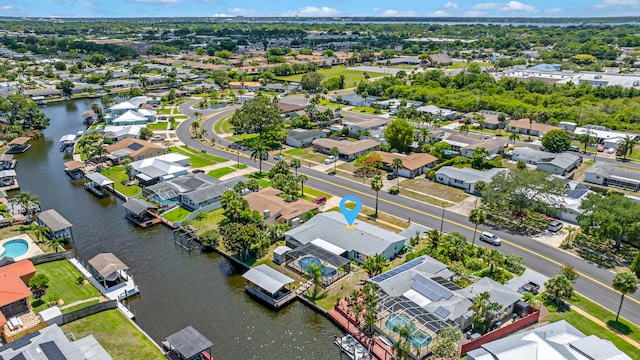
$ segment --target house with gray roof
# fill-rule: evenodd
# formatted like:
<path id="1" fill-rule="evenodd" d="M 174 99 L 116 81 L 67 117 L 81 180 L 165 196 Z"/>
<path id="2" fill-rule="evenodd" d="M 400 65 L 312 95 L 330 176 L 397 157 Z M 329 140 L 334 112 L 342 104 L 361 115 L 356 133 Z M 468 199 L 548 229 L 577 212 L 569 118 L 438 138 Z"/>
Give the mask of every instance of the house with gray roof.
<path id="1" fill-rule="evenodd" d="M 316 151 L 327 154 L 331 154 L 331 148 L 335 147 L 338 148 L 338 158 L 342 160 L 351 161 L 364 154 L 370 151 L 378 150 L 381 144 L 376 141 L 371 139 L 365 139 L 354 142 L 348 141 L 342 141 L 331 139 L 322 139 L 313 140 L 312 144 Z"/>
<path id="2" fill-rule="evenodd" d="M 72 234 L 71 229 L 73 225 L 65 218 L 54 209 L 50 209 L 40 212 L 36 217 L 36 222 L 39 226 L 43 226 L 49 229 L 47 232 L 47 236 L 50 238 L 72 239 Z"/>
<path id="3" fill-rule="evenodd" d="M 587 336 L 565 321 L 561 320 L 535 329 L 519 333 L 481 345 L 481 347 L 467 353 L 467 360 L 521 359 L 542 360 L 552 359 L 563 360 L 630 360 L 631 358 L 618 349 L 610 341 L 601 339 L 593 335 Z"/>
<path id="4" fill-rule="evenodd" d="M 504 141 L 499 139 L 478 139 L 460 135 L 451 135 L 446 138 L 443 141 L 449 144 L 451 151 L 459 152 L 464 157 L 472 159 L 475 149 L 482 148 L 486 150 L 490 155 L 501 154 L 504 146 Z"/>
<path id="5" fill-rule="evenodd" d="M 208 211 L 214 210 L 221 207 L 220 201 L 223 193 L 228 190 L 233 189 L 236 183 L 243 179 L 238 177 L 227 180 L 221 181 L 203 173 L 189 174 L 175 178 L 143 188 L 142 194 L 150 200 L 159 204 L 163 207 L 168 207 L 179 205 L 193 211 L 199 210 Z"/>
<path id="6" fill-rule="evenodd" d="M 327 133 L 322 130 L 312 129 L 313 130 L 297 129 L 287 130 L 287 135 L 286 144 L 293 147 L 300 148 L 311 146 L 311 145 L 314 140 L 327 137 Z"/>
<path id="7" fill-rule="evenodd" d="M 344 216 L 338 212 L 332 211 L 318 214 L 303 224 L 285 233 L 286 245 L 293 249 L 311 242 L 317 239 L 321 239 L 344 250 L 348 259 L 363 263 L 368 257 L 379 254 L 390 260 L 396 257 L 402 250 L 405 244 L 405 237 L 380 228 L 357 219 L 353 224 L 356 228 L 349 228 Z"/>
<path id="8" fill-rule="evenodd" d="M 638 191 L 640 188 L 640 171 L 628 168 L 622 168 L 615 165 L 601 162 L 595 162 L 585 173 L 584 181 L 587 182 L 604 186 L 608 186 L 621 188 L 629 190 Z"/>
<path id="9" fill-rule="evenodd" d="M 549 174 L 564 175 L 572 171 L 582 163 L 582 158 L 573 154 L 565 153 L 553 153 L 534 149 L 527 147 L 520 147 L 511 151 L 511 161 L 522 161 L 528 164 L 536 166 L 536 168 Z"/>
<path id="10" fill-rule="evenodd" d="M 501 320 L 509 316 L 513 313 L 515 305 L 522 297 L 522 295 L 516 291 L 489 278 L 485 277 L 478 281 L 461 290 L 460 289 L 460 294 L 472 301 L 475 297 L 484 292 L 488 292 L 490 295 L 490 301 L 500 304 L 501 308 L 496 314 L 496 319 Z"/>
<path id="11" fill-rule="evenodd" d="M 92 334 L 72 342 L 56 324 L 53 324 L 0 347 L 0 359 L 20 359 L 39 360 L 56 359 L 79 360 L 91 359 L 94 360 L 111 360 L 112 358 L 96 339 Z"/>
<path id="12" fill-rule="evenodd" d="M 467 192 L 472 194 L 475 193 L 475 184 L 479 181 L 483 181 L 486 183 L 490 182 L 495 175 L 501 172 L 510 171 L 505 168 L 494 168 L 484 171 L 468 168 L 458 168 L 451 166 L 444 166 L 435 172 L 435 181 L 447 185 L 464 189 Z"/>
<path id="13" fill-rule="evenodd" d="M 339 96 L 343 104 L 353 106 L 370 106 L 381 98 L 374 96 L 369 96 L 365 98 L 358 94 L 354 93 L 347 93 L 349 94 L 344 94 L 331 96 L 331 102 L 338 102 L 338 98 Z"/>

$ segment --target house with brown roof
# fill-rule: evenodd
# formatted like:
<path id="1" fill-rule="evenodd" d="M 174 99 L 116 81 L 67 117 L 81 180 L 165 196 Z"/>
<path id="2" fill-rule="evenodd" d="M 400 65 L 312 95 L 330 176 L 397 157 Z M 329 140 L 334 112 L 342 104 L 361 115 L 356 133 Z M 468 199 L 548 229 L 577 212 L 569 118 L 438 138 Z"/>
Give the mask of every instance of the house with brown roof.
<path id="1" fill-rule="evenodd" d="M 542 136 L 548 132 L 552 130 L 562 130 L 560 127 L 552 125 L 545 124 L 534 122 L 530 123 L 530 119 L 525 118 L 523 119 L 515 120 L 511 120 L 507 125 L 506 130 L 510 132 L 520 133 L 521 134 L 535 136 Z"/>
<path id="2" fill-rule="evenodd" d="M 450 144 L 450 151 L 460 152 L 461 156 L 468 158 L 473 158 L 474 151 L 478 148 L 484 148 L 490 155 L 499 154 L 502 152 L 504 144 L 504 140 L 494 139 L 478 139 L 460 135 L 451 135 L 442 141 Z"/>
<path id="3" fill-rule="evenodd" d="M 304 109 L 304 107 L 300 105 L 288 103 L 280 102 L 277 104 L 280 114 L 285 116 L 290 115 L 297 112 L 305 110 Z"/>
<path id="4" fill-rule="evenodd" d="M 316 211 L 319 205 L 304 199 L 299 199 L 295 201 L 288 202 L 279 196 L 283 191 L 273 188 L 264 188 L 257 192 L 251 192 L 243 196 L 248 203 L 250 208 L 259 212 L 263 216 L 265 224 L 282 223 L 289 225 L 295 225 L 298 221 L 303 220 L 306 214 L 311 211 Z"/>
<path id="5" fill-rule="evenodd" d="M 427 59 L 431 65 L 447 66 L 452 65 L 452 60 L 450 56 L 446 54 L 440 53 L 438 54 L 432 54 L 427 57 Z"/>
<path id="6" fill-rule="evenodd" d="M 380 143 L 371 139 L 360 140 L 355 142 L 347 141 L 340 141 L 332 139 L 323 138 L 312 141 L 312 144 L 315 150 L 326 154 L 330 154 L 333 147 L 338 148 L 338 157 L 343 160 L 347 161 L 351 161 L 364 154 L 370 151 L 378 150 L 380 147 Z"/>
<path id="7" fill-rule="evenodd" d="M 229 88 L 232 89 L 241 89 L 249 91 L 256 91 L 260 89 L 262 83 L 258 82 L 249 81 L 245 82 L 233 81 L 229 83 Z"/>
<path id="8" fill-rule="evenodd" d="M 143 140 L 130 138 L 126 138 L 118 142 L 107 147 L 107 150 L 113 160 L 120 161 L 126 157 L 130 158 L 132 162 L 166 154 L 165 153 L 165 149 L 161 146 L 151 142 Z"/>
<path id="9" fill-rule="evenodd" d="M 481 110 L 476 113 L 471 112 L 463 114 L 463 118 L 474 119 L 475 114 L 481 115 L 484 119 L 484 128 L 496 130 L 497 128 L 504 129 L 506 121 L 499 121 L 500 112 L 488 110 Z"/>
<path id="10" fill-rule="evenodd" d="M 375 151 L 375 153 L 379 155 L 382 161 L 384 170 L 389 171 L 396 171 L 392 167 L 394 159 L 398 158 L 402 160 L 402 168 L 398 169 L 398 175 L 407 178 L 413 178 L 426 172 L 430 168 L 436 165 L 438 161 L 438 158 L 427 153 L 413 153 L 409 155 L 405 155 L 380 151 Z"/>

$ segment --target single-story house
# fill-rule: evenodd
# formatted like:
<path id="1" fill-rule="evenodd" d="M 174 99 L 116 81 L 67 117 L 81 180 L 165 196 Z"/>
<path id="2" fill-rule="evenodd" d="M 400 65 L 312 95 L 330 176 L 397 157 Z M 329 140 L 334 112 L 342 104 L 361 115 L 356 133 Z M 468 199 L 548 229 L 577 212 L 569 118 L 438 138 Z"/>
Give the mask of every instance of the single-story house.
<path id="1" fill-rule="evenodd" d="M 327 137 L 327 133 L 322 130 L 312 129 L 314 130 L 296 129 L 291 130 L 287 130 L 287 135 L 286 144 L 293 147 L 300 148 L 311 146 L 312 142 L 318 139 Z"/>
<path id="2" fill-rule="evenodd" d="M 499 283 L 494 280 L 487 277 L 484 277 L 471 285 L 461 290 L 460 293 L 468 299 L 473 301 L 475 297 L 484 292 L 489 292 L 490 296 L 490 301 L 497 303 L 501 306 L 500 310 L 496 312 L 496 320 L 502 320 L 509 316 L 513 313 L 516 304 L 522 298 L 522 294 L 515 291 L 504 285 Z"/>
<path id="3" fill-rule="evenodd" d="M 341 141 L 330 139 L 317 139 L 312 142 L 313 147 L 319 152 L 330 154 L 333 147 L 337 147 L 339 151 L 338 157 L 343 160 L 350 161 L 370 151 L 379 150 L 380 144 L 376 140 L 368 139 L 360 140 L 356 142 L 346 141 Z"/>
<path id="4" fill-rule="evenodd" d="M 203 173 L 188 174 L 148 186 L 142 189 L 142 194 L 149 200 L 159 204 L 162 207 L 170 207 L 176 205 L 180 205 L 192 210 L 197 210 L 206 206 L 209 211 L 214 210 L 221 207 L 220 200 L 223 193 L 227 190 L 233 189 L 234 185 L 242 178 L 235 178 L 224 181 L 221 181 Z"/>
<path id="5" fill-rule="evenodd" d="M 291 116 L 296 117 L 298 112 L 303 111 L 305 108 L 302 106 L 297 104 L 293 104 L 289 103 L 280 102 L 277 104 L 280 114 L 284 116 Z"/>
<path id="6" fill-rule="evenodd" d="M 129 125 L 125 126 L 113 125 L 106 125 L 103 129 L 104 138 L 112 139 L 116 142 L 120 141 L 126 138 L 136 139 L 140 139 L 140 131 L 145 125 Z"/>
<path id="7" fill-rule="evenodd" d="M 573 131 L 575 136 L 577 137 L 584 134 L 589 133 L 590 137 L 597 143 L 602 143 L 609 139 L 625 139 L 627 136 L 631 139 L 636 140 L 636 141 L 640 139 L 640 135 L 635 133 L 626 133 L 612 130 L 607 127 L 598 125 L 587 125 L 583 127 L 576 127 Z"/>
<path id="8" fill-rule="evenodd" d="M 586 170 L 584 181 L 587 182 L 600 185 L 615 187 L 636 191 L 640 190 L 640 170 L 636 170 L 628 168 L 622 168 L 615 165 L 602 162 L 597 162 Z"/>
<path id="9" fill-rule="evenodd" d="M 6 271 L 2 268 L 0 268 L 0 326 L 7 324 L 8 320 L 32 309 L 29 298 L 32 294 L 28 287 L 18 274 L 12 271 Z M 0 348 L 0 353 L 2 353 L 2 348 Z"/>
<path id="10" fill-rule="evenodd" d="M 380 98 L 376 96 L 369 96 L 365 98 L 358 94 L 354 93 L 348 93 L 350 94 L 335 95 L 331 96 L 331 101 L 338 103 L 338 97 L 342 98 L 341 99 L 341 103 L 346 105 L 355 106 L 370 106 L 374 103 L 378 101 Z"/>
<path id="11" fill-rule="evenodd" d="M 426 172 L 430 168 L 436 165 L 439 159 L 436 157 L 427 153 L 413 153 L 409 155 L 394 154 L 380 151 L 375 151 L 380 157 L 382 159 L 383 167 L 386 171 L 395 171 L 392 167 L 394 159 L 398 158 L 402 160 L 403 167 L 398 169 L 398 175 L 407 178 L 413 178 Z"/>
<path id="12" fill-rule="evenodd" d="M 463 114 L 464 118 L 472 119 L 476 116 L 475 114 L 481 115 L 484 119 L 484 128 L 495 130 L 497 129 L 501 129 L 505 128 L 507 118 L 505 113 L 505 121 L 499 121 L 500 112 L 488 110 L 481 110 L 475 113 L 471 112 Z"/>
<path id="13" fill-rule="evenodd" d="M 283 223 L 292 226 L 299 224 L 304 218 L 307 213 L 316 211 L 319 205 L 304 199 L 299 199 L 295 201 L 288 202 L 279 196 L 283 191 L 273 188 L 264 188 L 257 192 L 250 192 L 243 196 L 248 203 L 250 208 L 257 211 L 263 215 L 264 222 L 268 224 L 279 223 Z"/>
<path id="14" fill-rule="evenodd" d="M 534 165 L 540 170 L 550 174 L 564 175 L 579 167 L 583 159 L 579 156 L 567 153 L 552 153 L 538 150 L 526 147 L 522 147 L 512 150 L 511 155 L 511 161 L 522 161 L 527 164 Z"/>
<path id="15" fill-rule="evenodd" d="M 507 124 L 506 129 L 507 131 L 512 132 L 539 137 L 544 135 L 552 130 L 561 130 L 563 129 L 557 126 L 539 123 L 536 122 L 530 123 L 529 119 L 525 118 L 524 119 L 512 120 Z"/>
<path id="16" fill-rule="evenodd" d="M 586 359 L 631 360 L 631 358 L 621 351 L 610 341 L 601 339 L 594 335 L 586 336 L 566 321 L 561 320 L 523 332 L 518 333 L 483 344 L 478 348 L 467 353 L 467 360 L 487 360 L 508 358 L 515 359 L 545 360 L 550 359 Z"/>
<path id="17" fill-rule="evenodd" d="M 401 103 L 404 100 L 397 99 L 393 98 L 395 99 L 390 99 L 378 101 L 375 103 L 379 105 L 381 109 L 391 109 L 400 107 Z M 406 102 L 406 107 L 409 108 L 413 106 L 417 108 L 418 107 L 424 105 L 424 103 L 420 101 L 410 100 L 405 100 Z"/>
<path id="18" fill-rule="evenodd" d="M 138 139 L 126 138 L 118 142 L 107 147 L 107 151 L 113 156 L 115 151 L 120 151 L 120 154 L 113 159 L 118 160 L 127 157 L 133 161 L 136 161 L 162 155 L 165 153 L 165 149 L 161 146 L 151 142 Z M 127 154 L 123 154 L 126 150 Z"/>
<path id="19" fill-rule="evenodd" d="M 105 83 L 104 87 L 109 87 L 109 88 L 118 90 L 134 88 L 138 86 L 138 81 L 136 80 L 121 79 L 117 80 L 113 80 L 106 83 Z"/>
<path id="20" fill-rule="evenodd" d="M 240 89 L 248 91 L 256 91 L 260 89 L 262 85 L 260 82 L 247 81 L 247 82 L 246 82 L 233 81 L 229 82 L 229 88 L 232 89 Z"/>
<path id="21" fill-rule="evenodd" d="M 291 82 L 286 85 L 282 83 L 274 83 L 268 84 L 262 87 L 263 90 L 268 91 L 272 91 L 285 94 L 285 95 L 290 93 L 293 91 L 300 89 L 300 85 L 299 83 Z"/>
<path id="22" fill-rule="evenodd" d="M 109 115 L 105 117 L 105 121 L 107 125 L 118 125 L 122 126 L 127 125 L 145 125 L 150 122 L 153 122 L 155 117 L 156 112 L 152 110 L 144 109 L 140 109 L 136 110 L 130 110 L 114 118 L 114 117 Z"/>
<path id="23" fill-rule="evenodd" d="M 369 119 L 364 121 L 360 121 L 354 122 L 347 120 L 343 120 L 343 125 L 347 126 L 350 134 L 358 135 L 361 132 L 368 132 L 380 129 L 385 126 L 389 123 L 389 119 L 385 118 L 377 117 L 379 118 Z"/>
<path id="24" fill-rule="evenodd" d="M 141 185 L 148 186 L 160 182 L 184 175 L 188 173 L 187 168 L 181 165 L 158 159 L 153 157 L 132 162 L 130 164 L 133 168 L 132 172 L 139 181 Z"/>
<path id="25" fill-rule="evenodd" d="M 453 61 L 449 55 L 442 53 L 438 53 L 440 54 L 432 54 L 427 56 L 427 60 L 431 65 L 448 66 L 452 65 Z"/>
<path id="26" fill-rule="evenodd" d="M 348 223 L 340 212 L 332 211 L 318 214 L 303 224 L 285 233 L 286 245 L 293 249 L 311 242 L 316 239 L 321 239 L 344 250 L 348 259 L 363 263 L 368 257 L 378 254 L 390 260 L 396 257 L 404 247 L 406 238 L 394 233 L 359 220 L 355 220 L 353 229 L 347 227 Z"/>
<path id="27" fill-rule="evenodd" d="M 490 182 L 491 180 L 497 173 L 510 170 L 503 168 L 495 168 L 484 171 L 468 168 L 458 168 L 451 166 L 443 166 L 435 172 L 435 181 L 447 185 L 464 189 L 467 192 L 472 194 L 475 193 L 474 185 L 479 181 L 483 181 L 486 183 Z"/>
<path id="28" fill-rule="evenodd" d="M 417 111 L 423 113 L 429 113 L 435 119 L 439 121 L 448 120 L 454 120 L 457 116 L 457 112 L 449 109 L 442 108 L 432 105 L 425 105 L 417 107 Z"/>
<path id="29" fill-rule="evenodd" d="M 132 102 L 128 101 L 125 101 L 115 104 L 108 108 L 112 117 L 117 117 L 129 111 L 137 111 L 139 107 L 139 104 L 133 104 Z"/>
<path id="30" fill-rule="evenodd" d="M 472 138 L 460 135 L 451 135 L 446 138 L 443 141 L 449 144 L 451 148 L 451 151 L 460 152 L 461 156 L 468 158 L 473 158 L 474 151 L 478 148 L 483 148 L 491 155 L 502 153 L 504 142 L 503 140 L 495 139 L 480 139 Z"/>

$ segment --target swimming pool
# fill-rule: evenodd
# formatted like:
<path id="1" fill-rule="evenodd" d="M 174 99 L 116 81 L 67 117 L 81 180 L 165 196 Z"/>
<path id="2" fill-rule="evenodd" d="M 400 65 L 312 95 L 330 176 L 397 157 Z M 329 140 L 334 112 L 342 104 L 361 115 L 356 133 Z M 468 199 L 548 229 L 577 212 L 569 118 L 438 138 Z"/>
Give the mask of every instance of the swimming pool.
<path id="1" fill-rule="evenodd" d="M 309 265 L 320 265 L 321 267 L 322 276 L 327 277 L 331 277 L 337 274 L 337 270 L 329 267 L 323 266 L 320 260 L 312 256 L 306 256 L 308 257 L 301 258 L 298 262 L 302 270 L 309 271 Z"/>
<path id="2" fill-rule="evenodd" d="M 23 239 L 15 239 L 6 242 L 0 245 L 4 249 L 2 253 L 0 254 L 0 258 L 4 257 L 8 257 L 15 258 L 25 255 L 28 251 L 29 245 L 27 241 Z"/>
<path id="3" fill-rule="evenodd" d="M 428 334 L 421 330 L 416 329 L 415 326 L 411 325 L 410 335 L 410 342 L 416 347 L 420 348 L 426 346 L 430 343 L 432 339 Z M 396 332 L 394 328 L 403 326 L 406 324 L 410 324 L 411 321 L 408 315 L 400 313 L 392 313 L 387 319 L 385 323 L 385 327 L 390 330 Z"/>
<path id="4" fill-rule="evenodd" d="M 175 198 L 174 200 L 168 199 L 163 199 L 159 196 L 156 194 L 152 196 L 152 200 L 156 202 L 161 205 L 166 205 L 164 206 L 171 204 L 175 202 Z"/>

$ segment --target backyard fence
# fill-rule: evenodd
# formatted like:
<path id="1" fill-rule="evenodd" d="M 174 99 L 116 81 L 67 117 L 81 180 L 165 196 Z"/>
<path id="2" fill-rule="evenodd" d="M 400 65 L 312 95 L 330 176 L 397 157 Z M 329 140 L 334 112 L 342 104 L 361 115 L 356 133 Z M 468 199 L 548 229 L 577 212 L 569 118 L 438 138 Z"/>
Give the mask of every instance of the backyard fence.
<path id="1" fill-rule="evenodd" d="M 64 324 L 92 315 L 106 310 L 117 309 L 118 307 L 116 299 L 107 301 L 91 305 L 66 313 L 62 313 L 63 324 Z"/>
<path id="2" fill-rule="evenodd" d="M 62 252 L 52 253 L 45 254 L 36 256 L 29 259 L 34 265 L 61 260 L 65 259 L 69 259 L 73 258 L 75 254 L 75 250 L 71 249 L 72 250 L 67 250 Z"/>

